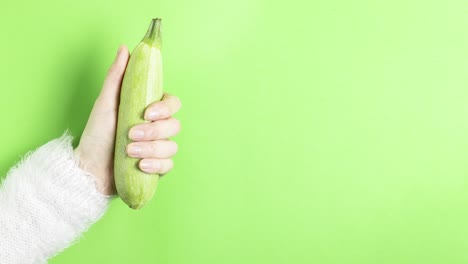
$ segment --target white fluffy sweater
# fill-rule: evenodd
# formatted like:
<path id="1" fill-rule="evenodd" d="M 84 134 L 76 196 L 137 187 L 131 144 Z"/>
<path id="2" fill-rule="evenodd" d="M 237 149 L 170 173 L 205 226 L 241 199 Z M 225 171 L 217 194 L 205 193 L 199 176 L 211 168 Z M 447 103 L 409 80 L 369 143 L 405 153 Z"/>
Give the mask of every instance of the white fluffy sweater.
<path id="1" fill-rule="evenodd" d="M 66 133 L 61 137 L 51 141 L 25 156 L 21 162 L 11 169 L 0 187 L 0 264 L 17 264 L 46 263 L 48 259 L 55 255 L 67 247 L 104 214 L 111 198 L 98 192 L 95 187 L 92 175 L 78 167 L 73 154 L 73 149 L 71 145 L 72 138 Z"/>

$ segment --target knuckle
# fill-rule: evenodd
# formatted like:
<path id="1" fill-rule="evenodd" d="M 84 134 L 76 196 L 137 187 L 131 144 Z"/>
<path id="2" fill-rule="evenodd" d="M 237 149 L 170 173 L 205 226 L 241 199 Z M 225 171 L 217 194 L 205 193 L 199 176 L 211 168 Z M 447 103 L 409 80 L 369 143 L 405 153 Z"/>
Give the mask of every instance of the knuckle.
<path id="1" fill-rule="evenodd" d="M 149 151 L 151 156 L 156 157 L 157 157 L 160 151 L 158 150 L 160 149 L 159 144 L 158 142 L 154 142 L 151 144 L 149 144 Z"/>
<path id="2" fill-rule="evenodd" d="M 150 138 L 154 139 L 158 137 L 159 131 L 159 127 L 157 122 L 152 122 L 154 123 L 150 123 L 147 127 L 147 133 Z"/>

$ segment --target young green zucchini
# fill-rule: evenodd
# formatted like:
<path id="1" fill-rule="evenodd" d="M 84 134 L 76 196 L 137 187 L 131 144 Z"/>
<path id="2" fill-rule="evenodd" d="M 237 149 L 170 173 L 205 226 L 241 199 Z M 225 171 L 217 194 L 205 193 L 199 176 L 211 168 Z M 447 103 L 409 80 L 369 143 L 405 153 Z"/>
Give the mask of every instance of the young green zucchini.
<path id="1" fill-rule="evenodd" d="M 122 200 L 130 207 L 134 209 L 138 209 L 144 206 L 153 196 L 159 180 L 159 175 L 155 174 L 147 174 L 141 171 L 138 166 L 139 159 L 129 157 L 126 152 L 126 147 L 131 141 L 128 136 L 129 130 L 132 126 L 146 122 L 144 119 L 144 112 L 147 106 L 152 103 L 161 100 L 163 95 L 162 78 L 161 35 L 161 19 L 153 19 L 145 36 L 132 53 L 127 66 L 124 76 L 121 89 L 119 111 L 118 116 L 116 138 L 114 164 L 114 175 L 117 191 Z"/>

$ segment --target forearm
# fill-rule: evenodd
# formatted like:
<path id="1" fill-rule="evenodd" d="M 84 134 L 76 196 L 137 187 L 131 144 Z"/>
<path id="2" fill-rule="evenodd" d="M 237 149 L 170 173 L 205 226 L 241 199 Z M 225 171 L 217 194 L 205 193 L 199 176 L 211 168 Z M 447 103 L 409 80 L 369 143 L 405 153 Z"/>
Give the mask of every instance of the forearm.
<path id="1" fill-rule="evenodd" d="M 99 193 L 96 189 L 93 176 L 78 167 L 72 149 L 70 136 L 65 135 L 46 144 L 28 155 L 10 171 L 0 188 L 0 263 L 42 263 L 71 244 L 83 232 L 103 215 L 107 208 L 110 198 Z"/>

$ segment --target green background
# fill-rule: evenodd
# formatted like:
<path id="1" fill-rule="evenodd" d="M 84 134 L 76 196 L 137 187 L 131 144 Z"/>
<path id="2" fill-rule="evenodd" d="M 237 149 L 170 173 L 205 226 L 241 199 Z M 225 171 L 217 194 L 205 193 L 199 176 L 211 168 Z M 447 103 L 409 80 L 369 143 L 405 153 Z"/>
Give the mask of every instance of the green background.
<path id="1" fill-rule="evenodd" d="M 143 36 L 152 17 L 163 18 L 164 89 L 182 98 L 183 108 L 176 116 L 182 123 L 182 132 L 175 139 L 180 146 L 173 171 L 161 181 L 155 199 L 141 211 L 132 211 L 119 200 L 113 201 L 107 214 L 84 235 L 80 242 L 51 260 L 51 264 L 92 263 L 163 263 L 167 264 L 250 263 L 317 263 L 324 264 L 425 263 L 468 263 L 468 3 L 463 0 L 434 1 L 430 0 L 359 0 L 273 1 L 269 0 L 129 1 L 7 1 L 2 3 L 0 21 L 1 42 L 0 85 L 0 137 L 3 141 L 0 153 L 0 174 L 4 175 L 25 153 L 59 136 L 68 127 L 78 139 L 118 45 L 125 42 L 132 50 Z"/>

